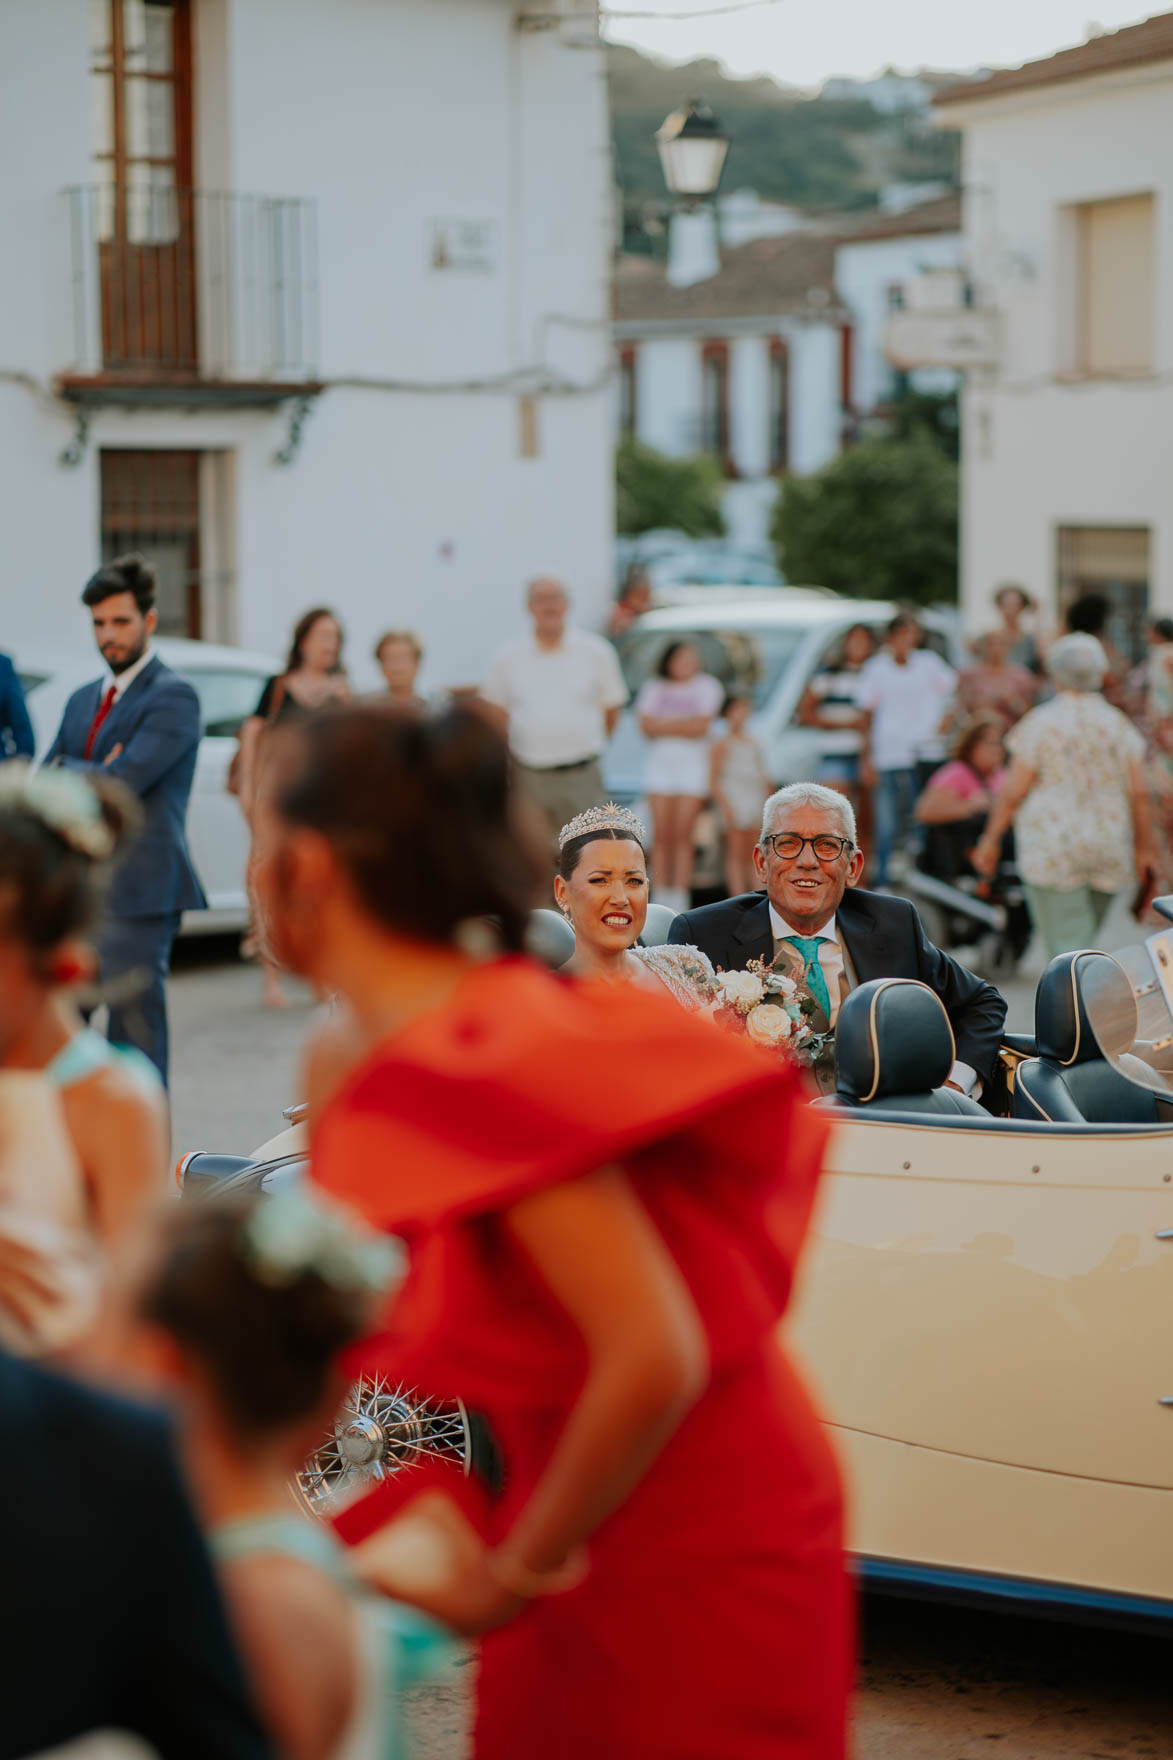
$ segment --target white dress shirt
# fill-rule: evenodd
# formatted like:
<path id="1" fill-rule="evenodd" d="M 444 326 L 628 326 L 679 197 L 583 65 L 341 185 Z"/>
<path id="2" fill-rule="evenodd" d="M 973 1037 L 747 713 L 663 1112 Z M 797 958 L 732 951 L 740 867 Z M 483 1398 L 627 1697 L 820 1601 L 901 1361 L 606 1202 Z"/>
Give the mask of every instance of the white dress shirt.
<path id="1" fill-rule="evenodd" d="M 818 962 L 826 984 L 830 1007 L 830 1026 L 835 1028 L 841 1000 L 841 979 L 846 965 L 844 950 L 837 933 L 836 920 L 833 915 L 813 936 L 818 942 Z M 954 1060 L 948 1080 L 966 1093 L 980 1092 L 976 1071 L 962 1060 Z M 771 902 L 768 907 L 775 946 L 792 936 L 810 937 L 786 922 Z"/>

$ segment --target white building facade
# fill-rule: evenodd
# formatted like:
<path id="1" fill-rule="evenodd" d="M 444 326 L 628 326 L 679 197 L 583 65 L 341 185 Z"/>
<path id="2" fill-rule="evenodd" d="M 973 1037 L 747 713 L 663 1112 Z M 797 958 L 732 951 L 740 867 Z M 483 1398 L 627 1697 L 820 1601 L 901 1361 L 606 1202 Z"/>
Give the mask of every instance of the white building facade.
<path id="1" fill-rule="evenodd" d="M 524 582 L 537 571 L 564 577 L 585 623 L 601 621 L 609 598 L 613 520 L 609 283 L 612 222 L 606 93 L 593 4 L 561 0 L 526 22 L 511 0 L 330 0 L 5 0 L 0 116 L 0 258 L 5 265 L 0 332 L 0 414 L 6 565 L 2 646 L 84 641 L 78 592 L 103 555 L 140 547 L 160 566 L 164 628 L 279 653 L 299 612 L 325 602 L 341 614 L 359 683 L 373 677 L 367 651 L 379 629 L 411 626 L 424 638 L 430 685 L 479 681 L 490 649 L 519 626 Z"/>
<path id="2" fill-rule="evenodd" d="M 616 285 L 617 419 L 620 430 L 673 457 L 707 452 L 719 458 L 729 479 L 723 507 L 731 537 L 745 545 L 764 545 L 779 485 L 790 475 L 806 476 L 826 465 L 906 381 L 923 390 L 948 390 L 957 383 L 955 372 L 896 372 L 884 355 L 886 323 L 911 286 L 927 269 L 959 269 L 962 256 L 958 200 L 954 195 L 906 215 L 810 223 L 779 236 L 760 236 L 712 257 L 717 271 L 682 286 L 673 284 L 673 267 L 634 257 L 619 260 Z"/>
<path id="3" fill-rule="evenodd" d="M 941 125 L 964 130 L 967 241 L 977 305 L 986 311 L 994 358 L 969 370 L 963 402 L 962 592 L 966 624 L 975 629 L 990 624 L 993 594 L 1002 581 L 1020 582 L 1041 600 L 1046 622 L 1055 624 L 1069 600 L 1087 591 L 1105 592 L 1113 606 L 1112 638 L 1136 655 L 1147 615 L 1173 613 L 1173 14 L 1167 14 L 944 96 L 939 108 Z"/>

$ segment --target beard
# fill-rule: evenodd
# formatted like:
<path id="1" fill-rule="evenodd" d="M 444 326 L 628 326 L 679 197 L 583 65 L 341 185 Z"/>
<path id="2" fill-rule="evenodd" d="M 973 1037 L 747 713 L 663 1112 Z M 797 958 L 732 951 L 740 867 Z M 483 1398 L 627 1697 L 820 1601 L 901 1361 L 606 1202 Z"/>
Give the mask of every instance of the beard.
<path id="1" fill-rule="evenodd" d="M 116 659 L 105 659 L 112 674 L 116 676 L 120 675 L 131 668 L 142 658 L 146 651 L 149 639 L 144 635 L 140 643 L 126 654 Z"/>

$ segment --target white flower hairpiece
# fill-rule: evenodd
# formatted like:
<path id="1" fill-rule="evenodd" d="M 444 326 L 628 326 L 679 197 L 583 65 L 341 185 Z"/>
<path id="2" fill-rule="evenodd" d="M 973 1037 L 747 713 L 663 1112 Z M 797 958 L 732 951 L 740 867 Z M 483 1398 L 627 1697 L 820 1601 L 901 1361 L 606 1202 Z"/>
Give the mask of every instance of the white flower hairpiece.
<path id="1" fill-rule="evenodd" d="M 95 860 L 107 860 L 115 848 L 115 833 L 103 817 L 100 799 L 84 776 L 62 768 L 35 768 L 25 760 L 14 759 L 0 765 L 0 808 L 13 808 L 31 815 L 62 839 L 70 848 Z"/>
<path id="2" fill-rule="evenodd" d="M 564 825 L 559 835 L 558 846 L 560 851 L 573 839 L 591 832 L 606 830 L 619 831 L 643 845 L 647 840 L 647 828 L 634 812 L 612 801 L 585 811 Z"/>
<path id="3" fill-rule="evenodd" d="M 403 1269 L 402 1253 L 389 1238 L 362 1228 L 339 1209 L 326 1205 L 298 1185 L 263 1197 L 241 1230 L 241 1243 L 258 1280 L 272 1288 L 286 1288 L 306 1275 L 315 1275 L 336 1289 L 377 1294 L 389 1288 Z"/>

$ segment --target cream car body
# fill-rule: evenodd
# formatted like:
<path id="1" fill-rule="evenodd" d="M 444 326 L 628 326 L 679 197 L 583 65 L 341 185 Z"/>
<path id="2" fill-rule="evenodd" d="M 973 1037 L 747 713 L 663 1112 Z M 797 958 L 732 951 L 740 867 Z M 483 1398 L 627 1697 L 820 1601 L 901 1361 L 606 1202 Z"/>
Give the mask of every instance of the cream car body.
<path id="1" fill-rule="evenodd" d="M 1132 1612 L 1173 1617 L 1173 1408 L 1173 1318 L 1173 1128 L 1033 1126 L 1009 1121 L 916 1124 L 836 1113 L 816 1219 L 787 1333 L 810 1375 L 845 1468 L 850 1500 L 850 1544 L 869 1578 L 893 1586 L 1016 1602 L 1056 1603 L 1094 1613 Z M 296 1122 L 257 1151 L 257 1161 L 288 1163 L 308 1152 L 305 1122 Z"/>
<path id="2" fill-rule="evenodd" d="M 905 1122 L 838 1117 L 791 1334 L 810 1371 L 847 1470 L 852 1508 L 851 1543 L 878 1579 L 1110 1608 L 1118 1602 L 1161 1604 L 1139 1609 L 1173 1615 L 1173 1411 L 1161 1403 L 1173 1394 L 1173 1129 Z"/>

